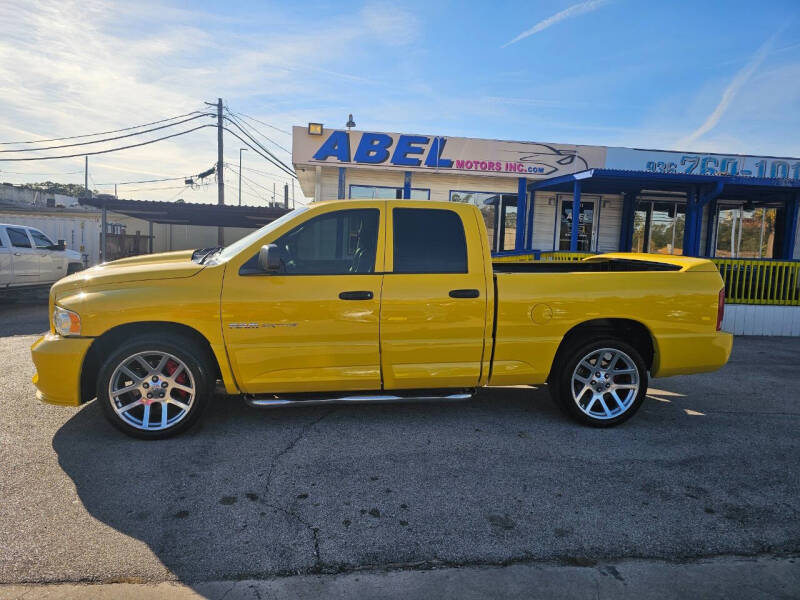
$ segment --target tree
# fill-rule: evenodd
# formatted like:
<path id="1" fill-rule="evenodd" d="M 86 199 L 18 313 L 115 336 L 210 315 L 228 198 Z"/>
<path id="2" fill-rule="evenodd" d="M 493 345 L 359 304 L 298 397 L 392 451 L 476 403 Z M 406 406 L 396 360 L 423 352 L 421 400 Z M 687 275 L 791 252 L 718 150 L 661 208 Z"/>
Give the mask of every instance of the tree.
<path id="1" fill-rule="evenodd" d="M 83 186 L 78 184 L 67 184 L 47 181 L 45 182 L 19 184 L 22 188 L 75 197 L 87 196 L 87 191 Z M 98 190 L 93 190 L 92 193 L 96 194 Z"/>

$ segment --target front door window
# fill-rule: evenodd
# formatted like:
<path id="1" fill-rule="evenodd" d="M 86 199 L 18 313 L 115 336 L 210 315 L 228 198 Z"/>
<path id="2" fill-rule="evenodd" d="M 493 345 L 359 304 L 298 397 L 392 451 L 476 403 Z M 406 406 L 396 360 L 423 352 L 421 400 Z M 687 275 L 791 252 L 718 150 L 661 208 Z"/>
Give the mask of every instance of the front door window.
<path id="1" fill-rule="evenodd" d="M 596 200 L 581 200 L 578 217 L 578 237 L 576 252 L 590 252 L 594 249 Z M 558 249 L 569 251 L 571 247 L 571 237 L 573 218 L 573 200 L 565 198 L 561 200 Z"/>

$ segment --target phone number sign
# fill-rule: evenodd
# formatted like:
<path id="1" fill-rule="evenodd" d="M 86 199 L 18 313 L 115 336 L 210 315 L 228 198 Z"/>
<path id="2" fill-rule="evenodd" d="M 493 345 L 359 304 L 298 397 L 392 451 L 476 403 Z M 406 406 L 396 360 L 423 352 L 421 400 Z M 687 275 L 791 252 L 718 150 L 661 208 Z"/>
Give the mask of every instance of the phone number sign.
<path id="1" fill-rule="evenodd" d="M 800 180 L 800 159 L 736 155 L 701 154 L 640 150 L 625 148 L 608 148 L 605 168 L 613 169 L 634 170 L 661 173 L 671 173 L 701 175 L 717 175 Z"/>

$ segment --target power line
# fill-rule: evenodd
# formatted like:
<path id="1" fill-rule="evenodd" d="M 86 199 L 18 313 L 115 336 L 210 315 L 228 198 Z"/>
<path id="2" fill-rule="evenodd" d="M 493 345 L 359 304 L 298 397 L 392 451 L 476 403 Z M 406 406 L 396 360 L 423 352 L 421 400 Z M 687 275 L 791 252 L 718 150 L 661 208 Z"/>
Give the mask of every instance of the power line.
<path id="1" fill-rule="evenodd" d="M 277 163 L 274 159 L 260 151 L 236 133 L 226 127 L 223 127 L 224 130 L 233 135 L 252 150 L 291 176 L 296 178 L 296 175 L 278 161 Z M 259 143 L 259 147 L 261 147 Z"/>
<path id="2" fill-rule="evenodd" d="M 292 181 L 292 179 L 280 176 L 276 174 L 242 165 L 242 169 L 246 171 L 250 171 L 270 179 L 283 183 Z M 238 166 L 231 163 L 225 163 L 226 166 L 233 168 Z"/>
<path id="3" fill-rule="evenodd" d="M 124 192 L 129 193 L 149 191 L 159 191 L 166 190 L 183 189 L 187 187 L 192 187 L 184 185 L 182 186 L 177 186 L 158 187 L 150 188 L 139 188 L 129 189 Z"/>
<path id="4" fill-rule="evenodd" d="M 248 115 L 240 112 L 236 112 L 232 114 L 248 119 L 259 123 L 263 125 L 290 136 L 292 135 L 291 132 L 285 130 L 277 127 Z M 228 112 L 233 112 L 232 110 Z"/>
<path id="5" fill-rule="evenodd" d="M 256 193 L 250 191 L 243 186 L 242 193 L 250 196 L 256 199 L 261 202 L 267 202 L 267 200 Z M 231 183 L 230 185 L 238 192 L 239 189 L 237 184 Z"/>
<path id="6" fill-rule="evenodd" d="M 76 154 L 53 156 L 38 157 L 18 158 L 0 158 L 0 162 L 17 162 L 24 161 L 47 160 L 60 159 L 102 154 L 128 149 L 147 145 L 168 139 L 191 133 L 200 129 L 211 127 L 215 127 L 214 125 L 206 124 L 188 130 L 165 136 L 144 142 L 100 151 L 84 152 Z"/>
<path id="7" fill-rule="evenodd" d="M 187 177 L 174 177 L 172 178 L 165 178 L 145 180 L 132 181 L 122 182 L 109 182 L 99 183 L 96 185 L 126 185 L 133 184 L 150 183 L 168 181 L 172 181 L 185 180 Z"/>
<path id="8" fill-rule="evenodd" d="M 69 175 L 73 174 L 84 173 L 83 169 L 78 170 L 66 172 L 16 172 L 12 171 L 0 170 L 0 174 L 28 175 Z"/>
<path id="9" fill-rule="evenodd" d="M 242 174 L 242 179 L 247 182 L 260 188 L 271 194 L 272 190 L 258 183 L 253 180 Z M 234 168 L 230 166 L 227 166 L 228 169 L 238 176 L 239 172 Z"/>
<path id="10" fill-rule="evenodd" d="M 193 111 L 188 113 L 139 125 L 113 130 L 95 133 L 55 138 L 44 139 L 13 142 L 0 142 L 0 145 L 10 145 L 29 144 L 56 141 L 58 141 L 103 135 L 145 127 L 181 118 L 201 112 L 202 111 Z"/>
<path id="11" fill-rule="evenodd" d="M 144 130 L 103 139 L 44 147 L 16 149 L 0 150 L 0 153 L 35 152 L 56 149 L 102 143 L 144 134 L 155 131 L 182 124 L 208 115 L 207 112 L 179 121 Z"/>
<path id="12" fill-rule="evenodd" d="M 250 133 L 241 127 L 238 123 L 227 117 L 223 118 L 235 126 L 247 137 L 272 159 L 271 162 L 286 172 L 292 174 L 290 175 L 295 176 L 294 172 L 291 168 L 251 135 Z"/>
<path id="13" fill-rule="evenodd" d="M 244 122 L 237 118 L 234 113 L 230 109 L 226 107 L 226 109 L 232 120 L 233 120 L 242 127 L 259 135 L 265 139 L 269 142 L 285 152 L 291 156 L 291 151 L 265 134 L 255 127 Z"/>
<path id="14" fill-rule="evenodd" d="M 235 126 L 264 152 L 272 158 L 274 163 L 278 163 L 280 167 L 292 173 L 291 167 L 287 165 L 280 159 L 256 139 L 236 121 L 226 116 L 224 119 Z"/>

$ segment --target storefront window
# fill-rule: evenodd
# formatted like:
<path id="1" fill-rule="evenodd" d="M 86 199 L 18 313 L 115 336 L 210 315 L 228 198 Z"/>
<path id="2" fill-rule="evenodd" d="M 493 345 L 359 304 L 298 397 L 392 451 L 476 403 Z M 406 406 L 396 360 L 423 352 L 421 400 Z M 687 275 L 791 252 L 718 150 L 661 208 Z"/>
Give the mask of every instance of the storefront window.
<path id="1" fill-rule="evenodd" d="M 778 208 L 723 204 L 718 208 L 717 219 L 716 248 L 715 256 L 720 257 L 745 258 L 773 258 L 775 245 L 776 221 L 778 214 Z"/>
<path id="2" fill-rule="evenodd" d="M 685 204 L 680 202 L 659 200 L 640 200 L 635 211 L 634 220 L 632 251 L 662 254 L 682 254 L 685 223 Z"/>
<path id="3" fill-rule="evenodd" d="M 479 208 L 484 220 L 493 252 L 500 252 L 515 249 L 516 237 L 517 209 L 517 195 L 486 192 L 456 191 L 451 189 L 450 200 L 454 202 L 460 202 L 472 204 Z M 498 215 L 497 206 L 501 205 L 501 210 Z"/>
<path id="4" fill-rule="evenodd" d="M 351 185 L 350 188 L 350 199 L 403 199 L 403 187 L 352 185 Z M 430 200 L 430 189 L 411 188 L 411 199 L 418 200 Z"/>

